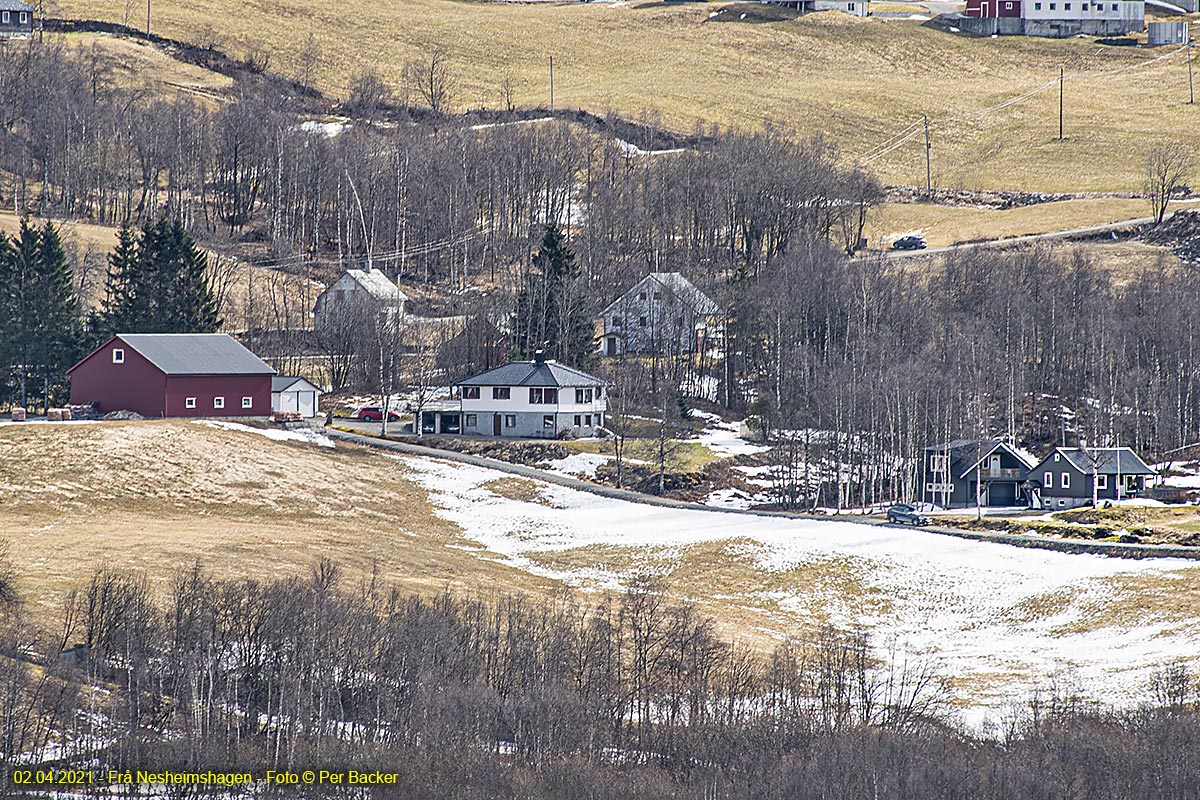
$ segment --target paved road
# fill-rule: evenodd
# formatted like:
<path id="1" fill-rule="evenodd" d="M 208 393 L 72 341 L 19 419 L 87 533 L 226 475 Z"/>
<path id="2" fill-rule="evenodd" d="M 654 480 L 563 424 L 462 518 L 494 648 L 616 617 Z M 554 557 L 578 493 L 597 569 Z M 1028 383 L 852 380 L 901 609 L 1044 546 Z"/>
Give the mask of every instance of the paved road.
<path id="1" fill-rule="evenodd" d="M 1043 233 L 965 243 L 913 251 L 900 251 L 888 250 L 882 251 L 885 257 L 891 259 L 909 258 L 949 252 L 988 248 L 1001 249 L 1045 240 L 1064 239 L 1080 236 L 1091 236 L 1146 226 L 1155 222 L 1152 216 L 1132 219 L 1103 224 Z M 1164 218 L 1169 219 L 1176 213 L 1196 207 L 1190 205 L 1169 211 Z M 858 257 L 867 259 L 874 253 Z"/>
<path id="2" fill-rule="evenodd" d="M 873 517 L 858 515 L 830 516 L 777 511 L 725 508 L 655 496 L 598 484 L 552 472 L 499 460 L 392 440 L 384 440 L 330 427 L 323 431 L 332 438 L 346 442 L 415 456 L 439 458 L 483 467 L 591 493 L 599 496 L 652 506 L 761 517 L 776 517 L 865 524 L 893 528 L 907 528 Z M 1173 557 L 1200 560 L 1200 548 L 1129 544 L 1080 540 L 1061 540 L 1025 535 L 963 530 L 939 526 L 925 526 L 922 531 L 971 540 L 1071 553 L 1086 553 L 1133 559 Z"/>

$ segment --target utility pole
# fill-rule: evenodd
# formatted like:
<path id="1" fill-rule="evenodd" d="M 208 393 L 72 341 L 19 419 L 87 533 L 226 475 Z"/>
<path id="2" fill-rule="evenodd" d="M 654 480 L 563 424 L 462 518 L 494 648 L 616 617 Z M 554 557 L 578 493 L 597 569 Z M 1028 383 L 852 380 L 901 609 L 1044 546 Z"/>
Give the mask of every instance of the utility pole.
<path id="1" fill-rule="evenodd" d="M 148 37 L 150 35 L 151 23 L 151 0 L 147 0 L 147 10 L 146 33 Z"/>
<path id="2" fill-rule="evenodd" d="M 927 173 L 926 190 L 927 197 L 931 195 L 931 145 L 928 121 L 928 115 L 923 116 L 924 124 L 925 148 Z"/>
<path id="3" fill-rule="evenodd" d="M 1059 115 L 1059 141 L 1063 140 L 1063 116 L 1064 94 L 1065 72 L 1064 67 L 1060 67 L 1060 92 Z"/>
<path id="4" fill-rule="evenodd" d="M 554 98 L 554 67 L 553 56 L 549 55 L 549 68 L 550 90 L 550 110 L 553 115 L 555 105 Z"/>
<path id="5" fill-rule="evenodd" d="M 1189 75 L 1189 104 L 1194 104 L 1193 70 L 1192 63 L 1192 47 L 1193 41 L 1191 37 L 1189 37 L 1187 45 L 1188 77 Z"/>

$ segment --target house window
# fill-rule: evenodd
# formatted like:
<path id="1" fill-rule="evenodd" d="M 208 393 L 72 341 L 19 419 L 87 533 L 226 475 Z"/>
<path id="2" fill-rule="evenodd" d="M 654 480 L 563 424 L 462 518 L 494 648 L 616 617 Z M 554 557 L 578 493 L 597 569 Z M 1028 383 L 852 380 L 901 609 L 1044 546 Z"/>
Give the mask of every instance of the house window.
<path id="1" fill-rule="evenodd" d="M 1042 10 L 1042 3 L 1040 2 L 1035 2 L 1034 6 L 1035 10 L 1039 10 L 1038 11 Z"/>
<path id="2" fill-rule="evenodd" d="M 20 19 L 20 24 L 26 24 L 28 21 L 28 12 L 20 12 L 19 21 Z"/>
<path id="3" fill-rule="evenodd" d="M 477 414 L 465 414 L 465 425 L 468 427 L 473 427 L 477 426 Z"/>
<path id="4" fill-rule="evenodd" d="M 462 399 L 480 399 L 480 388 L 477 386 L 464 386 L 462 389 Z"/>
<path id="5" fill-rule="evenodd" d="M 600 414 L 595 416 L 595 423 L 597 427 L 602 427 L 604 423 L 603 422 L 603 416 L 604 415 Z"/>
<path id="6" fill-rule="evenodd" d="M 1112 11 L 1117 11 L 1118 9 L 1118 4 L 1114 3 L 1110 6 Z"/>
<path id="7" fill-rule="evenodd" d="M 218 396 L 213 398 L 213 409 L 224 409 L 224 397 Z"/>
<path id="8" fill-rule="evenodd" d="M 242 398 L 241 405 L 242 409 L 251 409 L 253 404 L 253 398 L 248 396 Z"/>
<path id="9" fill-rule="evenodd" d="M 944 454 L 934 454 L 930 456 L 930 471 L 935 472 L 947 472 L 949 467 L 948 455 Z"/>
<path id="10" fill-rule="evenodd" d="M 112 363 L 116 364 L 120 364 L 124 363 L 124 350 L 121 348 L 114 348 L 112 351 Z"/>
<path id="11" fill-rule="evenodd" d="M 619 316 L 612 317 L 612 327 L 618 328 L 623 326 L 623 317 Z"/>
<path id="12" fill-rule="evenodd" d="M 510 387 L 492 387 L 492 399 L 497 400 L 510 400 L 511 391 Z"/>
<path id="13" fill-rule="evenodd" d="M 1070 474 L 1067 472 L 1062 472 L 1060 476 L 1060 488 L 1066 489 L 1070 488 Z"/>
<path id="14" fill-rule="evenodd" d="M 592 427 L 592 415 L 589 414 L 584 416 L 584 422 L 585 426 Z"/>
<path id="15" fill-rule="evenodd" d="M 1071 10 L 1071 4 L 1072 3 L 1068 2 L 1064 4 L 1064 10 Z"/>
<path id="16" fill-rule="evenodd" d="M 1061 454 L 1057 453 L 1055 453 L 1054 460 L 1057 464 L 1061 459 Z M 1053 8 L 1053 4 L 1051 7 Z"/>
<path id="17" fill-rule="evenodd" d="M 646 294 L 644 291 L 639 293 L 639 300 L 641 301 L 645 301 L 646 299 Z"/>
<path id="18" fill-rule="evenodd" d="M 529 393 L 529 402 L 532 404 L 555 404 L 558 402 L 557 389 L 551 388 L 530 388 Z"/>
<path id="19" fill-rule="evenodd" d="M 1096 477 L 1096 488 L 1100 490 L 1104 490 L 1108 488 L 1107 481 L 1107 474 L 1098 474 Z"/>
<path id="20" fill-rule="evenodd" d="M 555 424 L 555 418 L 553 414 L 547 414 L 543 416 L 543 428 L 553 429 Z"/>
<path id="21" fill-rule="evenodd" d="M 185 400 L 185 408 L 190 409 L 195 409 L 197 402 L 197 397 L 186 397 Z"/>
<path id="22" fill-rule="evenodd" d="M 575 391 L 575 402 L 579 404 L 592 403 L 592 389 L 588 388 L 577 388 Z"/>
<path id="23" fill-rule="evenodd" d="M 1056 9 L 1056 3 L 1052 2 L 1049 5 L 1049 9 L 1052 11 Z"/>
<path id="24" fill-rule="evenodd" d="M 654 294 L 654 300 L 657 301 L 661 300 L 661 292 L 659 291 L 655 291 Z"/>
<path id="25" fill-rule="evenodd" d="M 642 327 L 646 327 L 647 323 L 647 318 L 644 316 L 640 316 L 639 319 L 639 325 Z"/>
<path id="26" fill-rule="evenodd" d="M 10 24 L 10 11 L 4 11 L 0 13 L 0 22 L 3 22 L 3 24 Z"/>
<path id="27" fill-rule="evenodd" d="M 574 415 L 574 425 L 579 428 L 582 424 L 582 415 Z"/>
<path id="28" fill-rule="evenodd" d="M 516 426 L 516 415 L 505 415 L 504 420 L 504 424 L 506 428 L 512 428 Z"/>
<path id="29" fill-rule="evenodd" d="M 1054 483 L 1053 476 L 1053 472 L 1046 472 L 1044 482 L 1044 487 L 1048 489 L 1053 488 Z"/>

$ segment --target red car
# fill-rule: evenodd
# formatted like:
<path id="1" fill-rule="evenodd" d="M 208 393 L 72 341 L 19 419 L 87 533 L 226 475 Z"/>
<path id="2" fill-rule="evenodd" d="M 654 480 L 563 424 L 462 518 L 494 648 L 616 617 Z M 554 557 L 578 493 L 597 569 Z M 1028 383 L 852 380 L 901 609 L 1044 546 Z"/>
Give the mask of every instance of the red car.
<path id="1" fill-rule="evenodd" d="M 382 411 L 381 407 L 365 406 L 358 409 L 353 416 L 356 420 L 371 421 L 378 422 L 382 421 Z M 388 422 L 395 422 L 400 420 L 400 415 L 390 409 L 388 412 Z"/>

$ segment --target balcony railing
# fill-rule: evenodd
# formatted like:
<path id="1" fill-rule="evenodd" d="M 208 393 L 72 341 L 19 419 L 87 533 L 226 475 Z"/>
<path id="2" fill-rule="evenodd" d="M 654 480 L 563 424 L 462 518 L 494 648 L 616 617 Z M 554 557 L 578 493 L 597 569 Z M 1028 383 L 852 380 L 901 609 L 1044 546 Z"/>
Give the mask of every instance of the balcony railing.
<path id="1" fill-rule="evenodd" d="M 1019 479 L 1020 475 L 1020 470 L 1015 468 L 1007 469 L 997 469 L 981 468 L 979 472 L 980 479 Z"/>

